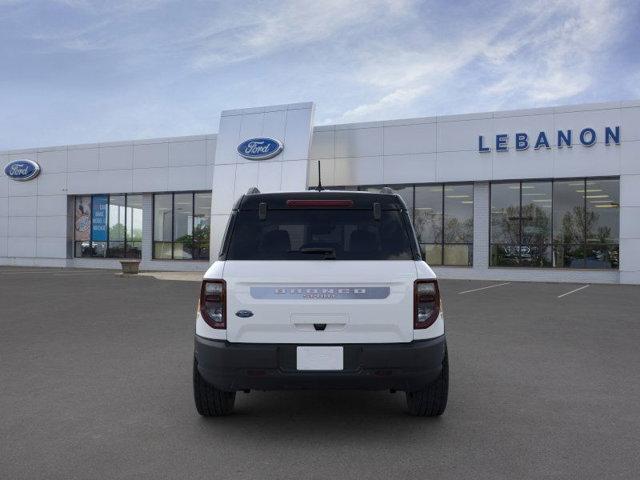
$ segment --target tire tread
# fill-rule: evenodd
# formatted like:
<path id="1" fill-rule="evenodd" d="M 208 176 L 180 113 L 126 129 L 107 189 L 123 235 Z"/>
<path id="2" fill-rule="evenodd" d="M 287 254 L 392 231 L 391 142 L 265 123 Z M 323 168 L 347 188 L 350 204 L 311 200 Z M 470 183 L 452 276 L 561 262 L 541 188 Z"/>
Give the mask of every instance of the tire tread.
<path id="1" fill-rule="evenodd" d="M 437 379 L 430 384 L 423 390 L 412 392 L 406 392 L 407 407 L 408 413 L 414 416 L 432 417 L 442 415 L 446 408 L 448 397 L 449 378 L 448 363 L 448 353 L 445 345 L 445 353 L 441 372 Z"/>
<path id="2" fill-rule="evenodd" d="M 233 410 L 235 400 L 236 392 L 228 392 L 219 390 L 205 381 L 199 373 L 196 360 L 194 358 L 193 369 L 193 379 L 194 397 L 196 408 L 199 414 L 203 416 L 222 416 L 230 414 Z"/>

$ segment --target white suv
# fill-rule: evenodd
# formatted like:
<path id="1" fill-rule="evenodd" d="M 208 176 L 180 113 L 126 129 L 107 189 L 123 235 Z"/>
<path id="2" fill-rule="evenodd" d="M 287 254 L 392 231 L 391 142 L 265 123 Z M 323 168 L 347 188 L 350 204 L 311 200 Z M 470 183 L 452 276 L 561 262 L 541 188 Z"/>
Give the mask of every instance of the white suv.
<path id="1" fill-rule="evenodd" d="M 233 210 L 218 259 L 204 275 L 197 314 L 193 376 L 196 408 L 202 416 L 228 415 L 233 409 L 236 391 L 296 389 L 359 389 L 405 391 L 409 413 L 419 416 L 438 416 L 445 411 L 448 393 L 448 359 L 440 294 L 435 274 L 423 260 L 403 199 L 385 187 L 380 193 L 325 191 L 261 194 L 254 189 L 238 200 Z"/>

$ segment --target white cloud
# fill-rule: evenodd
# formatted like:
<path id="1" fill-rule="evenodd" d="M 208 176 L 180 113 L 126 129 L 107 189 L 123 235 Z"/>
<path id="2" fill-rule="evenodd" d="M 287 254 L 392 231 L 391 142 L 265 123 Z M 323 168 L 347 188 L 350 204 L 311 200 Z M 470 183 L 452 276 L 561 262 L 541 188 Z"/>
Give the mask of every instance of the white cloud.
<path id="1" fill-rule="evenodd" d="M 256 104 L 315 100 L 320 122 L 347 122 L 424 115 L 541 106 L 558 103 L 640 97 L 634 29 L 639 8 L 633 2 L 593 1 L 501 0 L 487 4 L 438 0 L 269 0 L 180 2 L 175 0 L 126 1 L 56 0 L 47 3 L 0 0 L 3 43 L 0 60 L 13 67 L 4 72 L 0 97 L 8 113 L 0 124 L 11 146 L 60 143 L 62 138 L 70 143 L 147 136 L 163 136 L 215 130 L 215 118 L 221 109 Z M 42 129 L 39 137 L 33 135 L 34 117 L 44 125 L 57 125 L 60 130 Z M 614 44 L 619 55 L 607 55 Z"/>
<path id="2" fill-rule="evenodd" d="M 69 8 L 82 10 L 88 13 L 101 14 L 107 14 L 117 12 L 126 12 L 130 13 L 134 12 L 147 11 L 158 7 L 169 2 L 171 0 L 110 0 L 107 2 L 98 2 L 90 0 L 54 0 L 54 2 Z"/>
<path id="3" fill-rule="evenodd" d="M 364 118 L 370 118 L 381 113 L 391 111 L 400 106 L 404 106 L 409 104 L 413 101 L 421 96 L 430 89 L 428 86 L 409 88 L 401 88 L 397 89 L 374 102 L 360 105 L 353 109 L 345 111 L 339 120 L 348 122 Z"/>
<path id="4" fill-rule="evenodd" d="M 243 8 L 242 12 L 252 12 L 247 14 L 231 15 L 233 24 L 214 22 L 210 27 L 198 32 L 194 40 L 199 46 L 199 51 L 192 61 L 196 68 L 204 69 L 261 57 L 279 51 L 326 40 L 338 41 L 341 31 L 360 26 L 372 26 L 378 22 L 404 16 L 414 2 L 407 0 L 354 0 L 347 2 L 343 0 L 324 0 L 320 2 L 302 2 L 295 0 L 278 1 L 271 9 L 251 9 Z"/>
<path id="5" fill-rule="evenodd" d="M 390 47 L 377 49 L 375 57 L 364 63 L 363 67 L 356 71 L 356 77 L 363 83 L 376 90 L 384 92 L 380 97 L 344 112 L 339 120 L 349 122 L 370 118 L 374 115 L 398 116 L 402 113 L 403 108 L 425 95 L 434 93 L 440 87 L 445 84 L 462 68 L 475 58 L 482 50 L 486 39 L 476 38 L 473 42 L 463 39 L 458 42 L 442 42 L 420 51 L 398 51 Z"/>
<path id="6" fill-rule="evenodd" d="M 484 88 L 484 94 L 507 96 L 520 91 L 532 101 L 538 103 L 547 103 L 560 101 L 582 93 L 589 88 L 593 80 L 593 69 L 596 57 L 615 37 L 615 30 L 621 18 L 609 1 L 588 2 L 572 1 L 560 5 L 547 2 L 539 2 L 528 12 L 531 16 L 540 11 L 534 22 L 526 25 L 513 37 L 503 39 L 497 42 L 498 50 L 508 48 L 512 51 L 500 57 L 486 55 L 493 62 L 500 79 Z M 554 22 L 557 17 L 563 20 Z"/>
<path id="7" fill-rule="evenodd" d="M 527 5 L 517 2 L 513 7 L 503 9 L 506 13 L 496 18 L 488 28 L 479 20 L 461 28 L 459 34 L 447 39 L 426 37 L 420 48 L 408 49 L 402 41 L 390 42 L 383 48 L 373 48 L 364 52 L 362 66 L 352 74 L 358 82 L 370 88 L 371 92 L 367 101 L 345 111 L 339 121 L 354 121 L 370 119 L 375 115 L 402 115 L 407 106 L 422 98 L 441 95 L 457 83 L 470 81 L 478 87 L 477 101 L 483 105 L 492 105 L 509 102 L 515 94 L 523 101 L 539 105 L 565 100 L 585 92 L 593 82 L 593 71 L 597 55 L 616 38 L 616 29 L 622 19 L 610 1 L 587 2 L 574 0 L 562 2 L 540 1 Z M 488 77 L 474 80 L 473 75 Z M 473 66 L 473 72 L 464 71 Z"/>

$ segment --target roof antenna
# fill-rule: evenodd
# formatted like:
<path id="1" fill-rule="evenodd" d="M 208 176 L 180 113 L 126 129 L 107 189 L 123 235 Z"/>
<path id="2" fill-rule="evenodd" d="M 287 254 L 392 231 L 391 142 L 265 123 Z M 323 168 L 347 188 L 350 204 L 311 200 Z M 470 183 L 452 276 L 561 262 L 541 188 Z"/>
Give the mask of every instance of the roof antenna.
<path id="1" fill-rule="evenodd" d="M 316 188 L 317 191 L 319 192 L 323 190 L 324 190 L 321 183 L 321 162 L 319 161 L 317 162 L 318 166 L 318 184 Z"/>

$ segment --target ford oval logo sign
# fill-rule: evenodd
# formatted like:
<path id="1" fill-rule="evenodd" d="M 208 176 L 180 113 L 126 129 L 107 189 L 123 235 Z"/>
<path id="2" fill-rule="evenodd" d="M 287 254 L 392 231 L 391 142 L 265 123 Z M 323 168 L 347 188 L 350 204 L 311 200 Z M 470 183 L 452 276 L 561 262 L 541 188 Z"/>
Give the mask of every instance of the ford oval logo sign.
<path id="1" fill-rule="evenodd" d="M 237 148 L 238 153 L 244 158 L 252 160 L 262 160 L 274 157 L 280 153 L 283 149 L 283 144 L 278 140 L 270 138 L 252 138 L 241 143 Z"/>
<path id="2" fill-rule="evenodd" d="M 13 180 L 20 181 L 27 181 L 37 177 L 41 170 L 39 164 L 31 160 L 25 159 L 13 161 L 6 165 L 4 171 L 7 176 Z"/>

